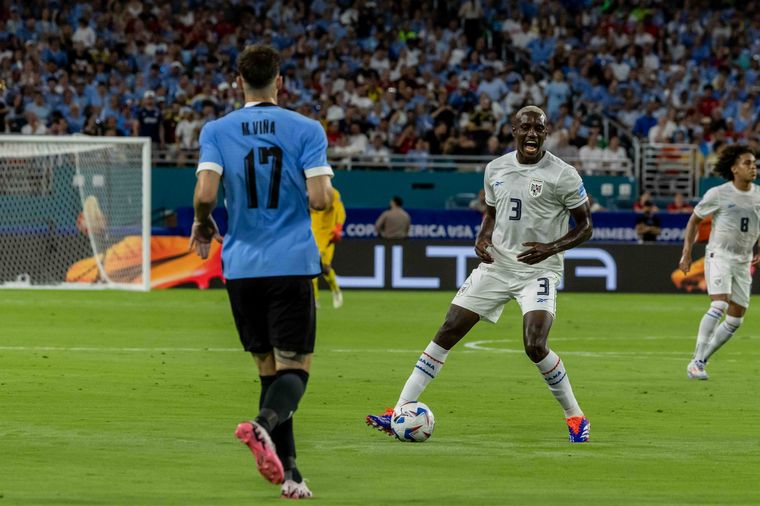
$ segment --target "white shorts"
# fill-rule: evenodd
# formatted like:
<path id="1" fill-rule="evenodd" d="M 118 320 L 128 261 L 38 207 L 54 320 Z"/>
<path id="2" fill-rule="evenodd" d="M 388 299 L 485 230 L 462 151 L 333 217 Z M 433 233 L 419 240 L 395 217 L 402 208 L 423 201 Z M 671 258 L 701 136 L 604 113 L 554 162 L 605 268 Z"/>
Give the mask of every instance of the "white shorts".
<path id="1" fill-rule="evenodd" d="M 705 259 L 705 275 L 709 295 L 729 294 L 731 301 L 745 308 L 749 305 L 752 281 L 750 270 L 750 264 L 746 262 L 738 262 L 734 259 L 723 256 L 716 252 L 707 251 Z"/>
<path id="2" fill-rule="evenodd" d="M 513 299 L 517 301 L 521 308 L 523 315 L 528 312 L 539 310 L 547 311 L 554 316 L 556 311 L 556 304 L 557 286 L 560 280 L 560 274 L 554 271 L 541 271 L 515 272 L 497 268 L 491 264 L 481 263 L 479 267 L 475 269 L 465 281 L 452 301 L 456 305 L 477 313 L 482 319 L 493 323 L 497 322 L 503 310 L 504 304 Z"/>

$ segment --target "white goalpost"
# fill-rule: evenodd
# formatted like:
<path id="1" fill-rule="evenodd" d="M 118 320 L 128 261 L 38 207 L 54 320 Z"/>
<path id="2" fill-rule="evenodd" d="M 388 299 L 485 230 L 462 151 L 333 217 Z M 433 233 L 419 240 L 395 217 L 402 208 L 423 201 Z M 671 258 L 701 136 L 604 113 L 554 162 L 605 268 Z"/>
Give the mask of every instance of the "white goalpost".
<path id="1" fill-rule="evenodd" d="M 0 135 L 0 288 L 56 288 L 150 290 L 151 242 L 151 144 L 149 138 Z"/>

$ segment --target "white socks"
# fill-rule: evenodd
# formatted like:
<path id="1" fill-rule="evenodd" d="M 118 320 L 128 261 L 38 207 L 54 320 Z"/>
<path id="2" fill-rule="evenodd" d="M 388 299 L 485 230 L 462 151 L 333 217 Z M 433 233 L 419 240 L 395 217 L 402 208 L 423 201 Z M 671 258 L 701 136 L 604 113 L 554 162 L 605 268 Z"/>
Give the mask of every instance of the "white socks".
<path id="1" fill-rule="evenodd" d="M 743 322 L 743 318 L 727 315 L 725 319 L 715 332 L 714 336 L 710 341 L 704 353 L 704 360 L 706 361 L 724 344 L 730 339 Z"/>
<path id="2" fill-rule="evenodd" d="M 396 408 L 403 404 L 410 402 L 417 401 L 429 382 L 437 376 L 445 361 L 449 351 L 431 341 L 418 360 L 411 374 L 403 388 L 396 406 Z"/>
<path id="3" fill-rule="evenodd" d="M 417 401 L 431 380 L 435 378 L 443 366 L 449 351 L 431 341 L 418 360 L 403 388 L 395 408 L 408 402 Z M 536 364 L 543 376 L 550 390 L 562 407 L 566 418 L 584 415 L 573 393 L 564 365 L 556 353 L 550 350 L 548 355 L 540 362 Z"/>
<path id="4" fill-rule="evenodd" d="M 538 363 L 536 365 L 543 376 L 550 390 L 562 407 L 565 413 L 566 418 L 584 415 L 578 404 L 573 393 L 572 388 L 563 363 L 556 353 L 550 350 L 548 355 Z"/>
<path id="5" fill-rule="evenodd" d="M 722 301 L 712 301 L 709 309 L 705 314 L 700 322 L 696 347 L 694 355 L 694 359 L 699 360 L 706 360 L 705 354 L 711 338 L 723 315 L 729 307 L 728 302 Z"/>

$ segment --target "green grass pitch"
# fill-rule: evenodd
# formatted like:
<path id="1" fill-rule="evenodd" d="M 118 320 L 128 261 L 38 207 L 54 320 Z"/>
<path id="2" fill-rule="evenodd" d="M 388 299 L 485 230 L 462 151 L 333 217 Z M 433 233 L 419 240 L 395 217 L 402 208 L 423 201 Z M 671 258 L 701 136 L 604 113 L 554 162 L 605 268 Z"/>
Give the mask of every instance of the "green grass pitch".
<path id="1" fill-rule="evenodd" d="M 711 361 L 708 382 L 688 381 L 685 372 L 699 319 L 709 304 L 706 296 L 561 294 L 550 344 L 564 359 L 577 397 L 592 423 L 590 444 L 569 445 L 561 411 L 532 364 L 521 351 L 519 310 L 511 302 L 498 325 L 479 324 L 450 355 L 443 371 L 422 398 L 435 412 L 437 424 L 433 437 L 424 444 L 399 443 L 365 426 L 362 417 L 392 404 L 418 356 L 443 319 L 451 293 L 355 292 L 345 293 L 345 306 L 339 310 L 329 308 L 329 293 L 322 292 L 317 349 L 309 387 L 296 418 L 299 465 L 315 495 L 315 504 L 600 504 L 760 504 L 760 319 L 752 307 L 734 339 Z M 249 451 L 232 436 L 237 422 L 254 416 L 259 386 L 253 362 L 239 347 L 224 291 L 173 290 L 148 293 L 0 291 L 0 506 L 50 504 L 241 505 L 280 504 L 279 489 L 259 477 Z"/>

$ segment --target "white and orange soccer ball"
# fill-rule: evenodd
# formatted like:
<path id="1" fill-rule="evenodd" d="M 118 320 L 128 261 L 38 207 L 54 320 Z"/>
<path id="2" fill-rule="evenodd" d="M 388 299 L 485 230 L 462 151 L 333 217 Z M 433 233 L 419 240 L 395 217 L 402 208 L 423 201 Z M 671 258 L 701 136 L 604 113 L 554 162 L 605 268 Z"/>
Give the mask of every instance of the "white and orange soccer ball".
<path id="1" fill-rule="evenodd" d="M 419 402 L 410 402 L 402 405 L 394 411 L 391 420 L 391 428 L 393 432 L 399 440 L 409 442 L 424 442 L 431 436 L 435 425 L 434 414 L 426 404 Z"/>

